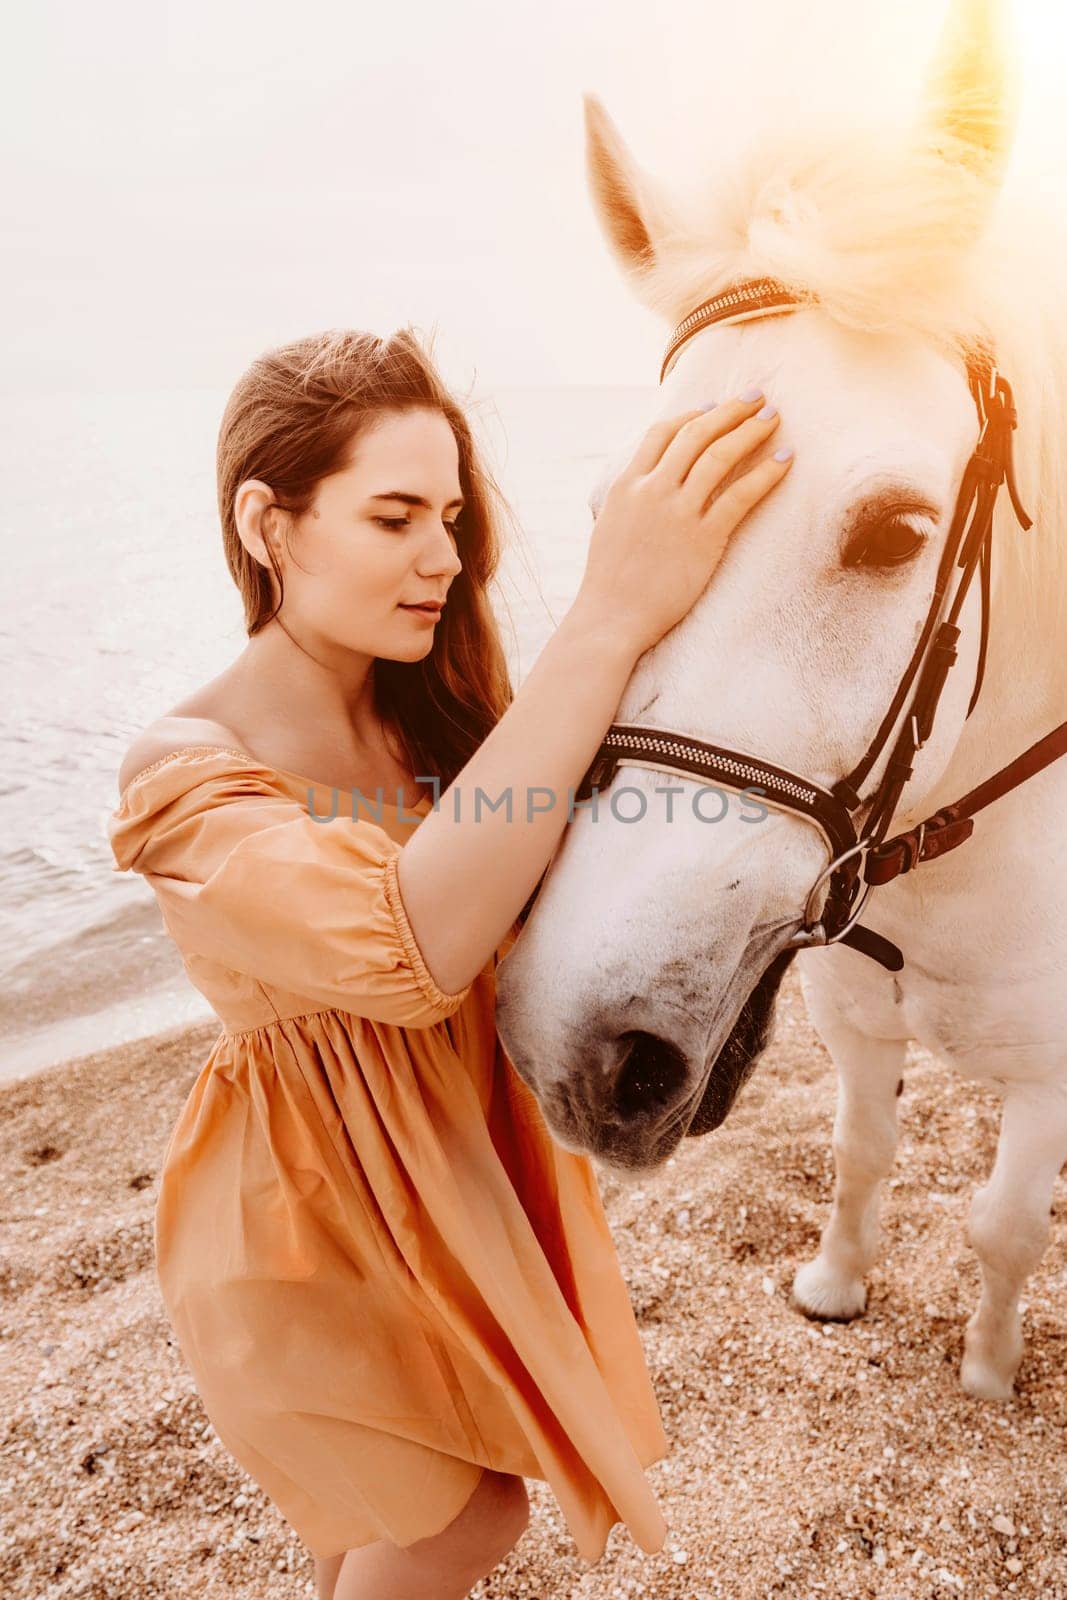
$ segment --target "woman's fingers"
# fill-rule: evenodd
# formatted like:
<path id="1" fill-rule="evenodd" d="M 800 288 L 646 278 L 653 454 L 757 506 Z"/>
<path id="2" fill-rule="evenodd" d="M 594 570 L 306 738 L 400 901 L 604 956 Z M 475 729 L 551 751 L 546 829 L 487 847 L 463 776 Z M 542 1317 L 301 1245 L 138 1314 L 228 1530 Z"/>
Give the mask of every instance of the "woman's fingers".
<path id="1" fill-rule="evenodd" d="M 725 402 L 706 413 L 698 413 L 677 430 L 660 457 L 655 470 L 679 484 L 685 481 L 694 465 L 710 447 L 718 447 L 718 441 L 730 439 L 765 403 L 762 396 L 751 403 L 737 399 Z"/>
<path id="2" fill-rule="evenodd" d="M 644 435 L 624 472 L 635 476 L 646 475 L 656 469 L 680 483 L 686 479 L 694 464 L 712 443 L 729 434 L 765 404 L 762 395 L 751 401 L 735 398 L 708 409 L 696 408 L 655 422 Z"/>
<path id="3" fill-rule="evenodd" d="M 613 481 L 596 516 L 580 593 L 585 602 L 608 618 L 617 635 L 628 634 L 641 654 L 685 615 L 705 588 L 735 529 L 751 508 L 786 475 L 790 463 L 770 457 L 744 470 L 744 457 L 770 438 L 779 424 L 778 415 L 761 419 L 753 413 L 763 402 L 737 399 L 706 413 L 694 412 L 659 422 L 649 429 L 628 468 Z"/>
<path id="4" fill-rule="evenodd" d="M 781 460 L 774 456 L 767 457 L 748 471 L 740 475 L 714 499 L 707 513 L 706 520 L 712 520 L 716 526 L 721 528 L 724 539 L 728 537 L 744 517 L 787 473 L 792 463 L 793 457 L 791 452 L 787 459 Z"/>
<path id="5" fill-rule="evenodd" d="M 706 414 L 698 409 L 693 409 L 678 415 L 658 421 L 649 428 L 642 438 L 624 473 L 635 476 L 650 473 L 659 463 L 664 453 L 682 428 Z"/>
<path id="6" fill-rule="evenodd" d="M 684 483 L 684 490 L 702 511 L 712 496 L 729 474 L 750 454 L 773 435 L 780 423 L 780 417 L 776 414 L 770 418 L 753 417 L 708 444 L 692 466 Z"/>

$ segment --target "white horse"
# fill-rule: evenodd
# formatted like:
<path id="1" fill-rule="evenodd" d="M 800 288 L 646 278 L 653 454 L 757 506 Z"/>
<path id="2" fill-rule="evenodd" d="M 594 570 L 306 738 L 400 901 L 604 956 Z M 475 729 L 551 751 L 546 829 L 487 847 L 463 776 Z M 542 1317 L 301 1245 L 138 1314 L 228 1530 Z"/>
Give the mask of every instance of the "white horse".
<path id="1" fill-rule="evenodd" d="M 1002 493 L 993 528 L 991 634 L 982 695 L 968 720 L 980 635 L 978 582 L 964 603 L 959 657 L 892 824 L 896 834 L 957 798 L 1067 717 L 1067 427 L 1067 321 L 1062 308 L 1063 241 L 1047 211 L 1030 212 L 1004 182 L 1016 101 L 993 3 L 954 3 L 917 117 L 902 129 L 807 130 L 759 141 L 695 211 L 636 167 L 600 104 L 587 101 L 587 151 L 592 191 L 606 237 L 641 298 L 673 325 L 702 301 L 741 280 L 775 277 L 818 299 L 788 315 L 703 330 L 683 348 L 659 393 L 662 416 L 760 385 L 784 417 L 774 442 L 796 446 L 792 473 L 744 522 L 704 595 L 686 618 L 640 659 L 615 716 L 752 753 L 828 786 L 851 769 L 883 718 L 927 613 L 933 577 L 979 422 L 958 351 L 984 333 L 1015 392 L 1017 479 L 1036 526 L 1024 533 Z M 1046 1246 L 1053 1186 L 1067 1152 L 1067 760 L 1058 761 L 981 813 L 968 843 L 873 892 L 861 920 L 905 953 L 899 976 L 845 945 L 789 952 L 809 890 L 828 860 L 817 829 L 774 809 L 755 824 L 737 794 L 716 826 L 695 813 L 692 782 L 630 765 L 568 826 L 520 937 L 497 974 L 501 1039 L 560 1141 L 620 1172 L 644 1173 L 662 1163 L 685 1135 L 718 1125 L 765 1045 L 780 976 L 795 957 L 810 1014 L 839 1071 L 835 1201 L 816 1257 L 797 1271 L 793 1294 L 808 1315 L 846 1320 L 862 1313 L 878 1237 L 878 1186 L 893 1164 L 906 1041 L 915 1038 L 965 1076 L 998 1086 L 1005 1100 L 996 1164 L 970 1209 L 970 1240 L 982 1267 L 982 1298 L 968 1325 L 961 1380 L 972 1396 L 1008 1398 L 1022 1353 L 1018 1296 Z"/>

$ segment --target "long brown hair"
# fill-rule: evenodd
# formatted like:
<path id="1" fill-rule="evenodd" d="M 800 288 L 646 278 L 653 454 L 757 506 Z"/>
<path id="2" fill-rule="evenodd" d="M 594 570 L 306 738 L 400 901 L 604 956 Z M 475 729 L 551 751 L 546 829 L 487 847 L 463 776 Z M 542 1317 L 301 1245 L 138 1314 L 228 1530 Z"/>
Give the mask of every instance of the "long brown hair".
<path id="1" fill-rule="evenodd" d="M 463 567 L 453 580 L 430 653 L 417 663 L 376 658 L 372 669 L 376 712 L 398 735 L 412 773 L 439 777 L 442 791 L 473 755 L 514 697 L 508 668 L 487 591 L 501 557 L 499 526 L 508 511 L 496 482 L 479 457 L 465 413 L 445 385 L 413 330 L 405 327 L 387 340 L 357 330 L 330 330 L 267 351 L 251 364 L 230 395 L 220 426 L 217 450 L 217 491 L 226 560 L 243 600 L 249 638 L 277 614 L 285 594 L 274 550 L 268 550 L 282 596 L 274 610 L 270 574 L 240 541 L 234 513 L 236 491 L 250 477 L 269 485 L 278 504 L 297 518 L 311 508 L 318 482 L 344 466 L 354 441 L 383 413 L 426 407 L 443 413 L 457 442 L 461 488 L 465 503 L 457 525 L 457 551 Z"/>

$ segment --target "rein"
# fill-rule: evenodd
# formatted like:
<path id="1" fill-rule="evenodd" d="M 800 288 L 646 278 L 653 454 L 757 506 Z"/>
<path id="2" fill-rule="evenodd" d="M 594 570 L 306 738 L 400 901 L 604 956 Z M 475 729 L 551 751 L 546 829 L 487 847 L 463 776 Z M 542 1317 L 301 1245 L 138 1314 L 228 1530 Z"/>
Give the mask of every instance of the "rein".
<path id="1" fill-rule="evenodd" d="M 913 653 L 872 742 L 854 769 L 828 788 L 755 756 L 650 725 L 611 723 L 576 792 L 575 802 L 586 801 L 611 784 L 619 765 L 638 766 L 759 793 L 762 804 L 800 816 L 821 830 L 830 858 L 808 895 L 801 924 L 785 949 L 846 943 L 894 972 L 905 964 L 898 946 L 857 922 L 871 890 L 958 846 L 974 832 L 973 815 L 1067 753 L 1066 721 L 970 792 L 905 833 L 886 837 L 915 758 L 929 737 L 948 673 L 957 658 L 958 618 L 975 570 L 980 571 L 981 634 L 975 684 L 966 716 L 975 709 L 984 677 L 989 624 L 992 527 L 998 492 L 1006 484 L 1015 516 L 1025 531 L 1034 525 L 1020 502 L 1011 445 L 1018 418 L 1010 384 L 998 373 L 990 349 L 984 344 L 965 352 L 968 380 L 978 413 L 979 437 L 963 476 L 925 621 Z M 673 330 L 662 362 L 660 384 L 689 340 L 711 324 L 755 320 L 817 302 L 772 278 L 743 282 L 699 305 Z M 913 693 L 882 777 L 866 797 L 859 791 L 890 737 L 914 683 Z M 945 618 L 939 622 L 950 580 L 958 568 L 963 570 Z M 818 892 L 830 880 L 821 916 L 814 911 Z M 866 811 L 861 830 L 855 819 Z"/>

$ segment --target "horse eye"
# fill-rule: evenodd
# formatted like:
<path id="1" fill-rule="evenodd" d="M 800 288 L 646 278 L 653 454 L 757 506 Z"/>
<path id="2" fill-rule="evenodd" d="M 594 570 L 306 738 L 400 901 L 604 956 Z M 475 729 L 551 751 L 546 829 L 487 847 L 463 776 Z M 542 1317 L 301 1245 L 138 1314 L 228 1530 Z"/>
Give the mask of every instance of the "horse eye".
<path id="1" fill-rule="evenodd" d="M 927 538 L 926 533 L 903 521 L 889 521 L 874 524 L 862 529 L 846 549 L 842 564 L 847 567 L 863 567 L 877 569 L 902 565 L 912 560 L 924 548 Z"/>

